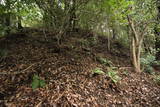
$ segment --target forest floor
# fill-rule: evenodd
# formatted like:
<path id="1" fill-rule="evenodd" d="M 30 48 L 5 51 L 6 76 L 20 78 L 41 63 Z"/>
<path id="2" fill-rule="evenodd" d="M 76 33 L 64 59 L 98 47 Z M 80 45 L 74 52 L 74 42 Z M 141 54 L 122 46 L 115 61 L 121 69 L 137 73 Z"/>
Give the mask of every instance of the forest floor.
<path id="1" fill-rule="evenodd" d="M 58 106 L 71 107 L 77 107 L 81 106 L 88 107 L 160 107 L 160 85 L 156 84 L 153 80 L 153 75 L 148 74 L 143 72 L 141 73 L 136 73 L 133 71 L 130 63 L 128 54 L 129 50 L 125 49 L 118 44 L 114 43 L 115 47 L 111 52 L 107 52 L 107 39 L 104 37 L 98 35 L 97 40 L 94 44 L 93 34 L 89 32 L 72 33 L 65 38 L 60 46 L 56 45 L 54 34 L 47 35 L 48 41 L 45 40 L 43 33 L 37 32 L 33 32 L 25 35 L 19 34 L 6 38 L 0 41 L 0 47 L 4 54 L 0 61 L 0 107 L 54 107 Z M 116 71 L 121 78 L 121 79 L 118 83 L 114 83 L 108 76 L 104 75 L 94 75 L 93 70 L 97 68 L 101 68 L 104 72 L 108 72 L 107 69 L 109 67 L 97 61 L 97 57 L 102 57 L 108 60 L 113 63 L 111 67 L 117 67 Z M 46 84 L 43 88 L 32 89 L 31 85 L 32 83 L 32 78 L 35 73 L 43 80 L 45 80 Z"/>

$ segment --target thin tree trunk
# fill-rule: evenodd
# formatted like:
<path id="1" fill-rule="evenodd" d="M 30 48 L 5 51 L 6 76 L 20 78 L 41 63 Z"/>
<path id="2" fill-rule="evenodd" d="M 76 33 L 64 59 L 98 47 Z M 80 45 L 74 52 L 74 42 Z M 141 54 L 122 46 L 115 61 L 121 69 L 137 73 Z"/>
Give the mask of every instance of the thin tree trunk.
<path id="1" fill-rule="evenodd" d="M 159 60 L 160 60 L 160 49 L 159 51 L 160 47 L 160 32 L 158 28 L 158 27 L 160 24 L 160 3 L 158 0 L 157 3 L 157 8 L 158 12 L 157 17 L 157 23 L 154 29 L 155 33 L 155 39 L 156 37 L 155 41 L 156 39 L 155 43 L 155 47 L 157 52 L 156 55 L 156 59 Z"/>
<path id="2" fill-rule="evenodd" d="M 139 71 L 137 60 L 137 57 L 136 52 L 137 54 L 136 49 L 136 45 L 135 40 L 136 39 L 132 38 L 132 56 L 133 64 L 135 71 L 139 72 L 137 71 Z"/>
<path id="3" fill-rule="evenodd" d="M 18 16 L 18 29 L 21 30 L 22 30 L 23 26 L 22 28 L 21 18 L 22 17 Z"/>
<path id="4" fill-rule="evenodd" d="M 132 51 L 133 65 L 135 69 L 135 71 L 140 72 L 141 72 L 141 65 L 140 61 L 141 53 L 141 49 L 144 37 L 145 33 L 144 35 L 145 32 L 147 27 L 145 27 L 144 32 L 140 33 L 136 31 L 134 24 L 128 16 L 128 18 L 129 24 L 131 29 L 133 33 L 132 40 Z"/>

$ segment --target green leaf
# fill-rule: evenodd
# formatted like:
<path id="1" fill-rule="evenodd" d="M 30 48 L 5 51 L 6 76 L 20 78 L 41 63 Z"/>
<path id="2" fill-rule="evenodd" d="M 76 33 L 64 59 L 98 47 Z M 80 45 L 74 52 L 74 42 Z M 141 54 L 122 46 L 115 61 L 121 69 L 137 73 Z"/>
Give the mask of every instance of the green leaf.
<path id="1" fill-rule="evenodd" d="M 40 88 L 39 87 L 39 80 L 37 79 L 35 80 L 33 80 L 32 85 L 32 89 Z"/>
<path id="2" fill-rule="evenodd" d="M 32 89 L 40 88 L 45 86 L 46 85 L 45 81 L 40 79 L 38 75 L 34 75 L 33 78 L 32 84 L 30 85 L 32 85 Z"/>
<path id="3" fill-rule="evenodd" d="M 44 80 L 40 80 L 40 85 L 39 83 L 40 87 L 44 87 L 46 84 Z"/>
<path id="4" fill-rule="evenodd" d="M 99 68 L 94 69 L 92 72 L 98 74 L 104 74 L 104 72 Z"/>

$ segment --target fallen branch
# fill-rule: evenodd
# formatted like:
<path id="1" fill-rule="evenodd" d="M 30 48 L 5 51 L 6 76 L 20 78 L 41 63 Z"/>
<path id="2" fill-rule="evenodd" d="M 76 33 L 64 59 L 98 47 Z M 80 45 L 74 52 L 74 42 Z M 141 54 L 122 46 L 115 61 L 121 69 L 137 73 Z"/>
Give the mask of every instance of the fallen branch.
<path id="1" fill-rule="evenodd" d="M 22 74 L 27 72 L 30 68 L 36 64 L 37 63 L 35 63 L 31 65 L 25 69 L 21 71 L 9 72 L 5 71 L 7 72 L 0 72 L 0 75 L 14 75 L 21 74 L 22 72 Z"/>

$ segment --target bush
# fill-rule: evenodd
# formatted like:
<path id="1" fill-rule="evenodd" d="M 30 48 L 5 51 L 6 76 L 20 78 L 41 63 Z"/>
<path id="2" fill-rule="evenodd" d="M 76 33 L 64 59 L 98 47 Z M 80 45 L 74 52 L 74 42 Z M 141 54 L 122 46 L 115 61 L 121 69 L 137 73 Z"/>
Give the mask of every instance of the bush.
<path id="1" fill-rule="evenodd" d="M 155 63 L 156 59 L 155 56 L 154 56 L 150 54 L 149 54 L 144 57 L 140 59 L 142 60 L 140 60 L 143 67 L 144 71 L 148 73 L 152 73 L 153 71 L 153 67 L 151 66 Z"/>
<path id="2" fill-rule="evenodd" d="M 154 56 L 150 54 L 149 54 L 145 57 L 141 58 L 141 64 L 145 66 L 146 65 L 152 65 L 155 61 L 156 60 L 155 56 Z"/>

